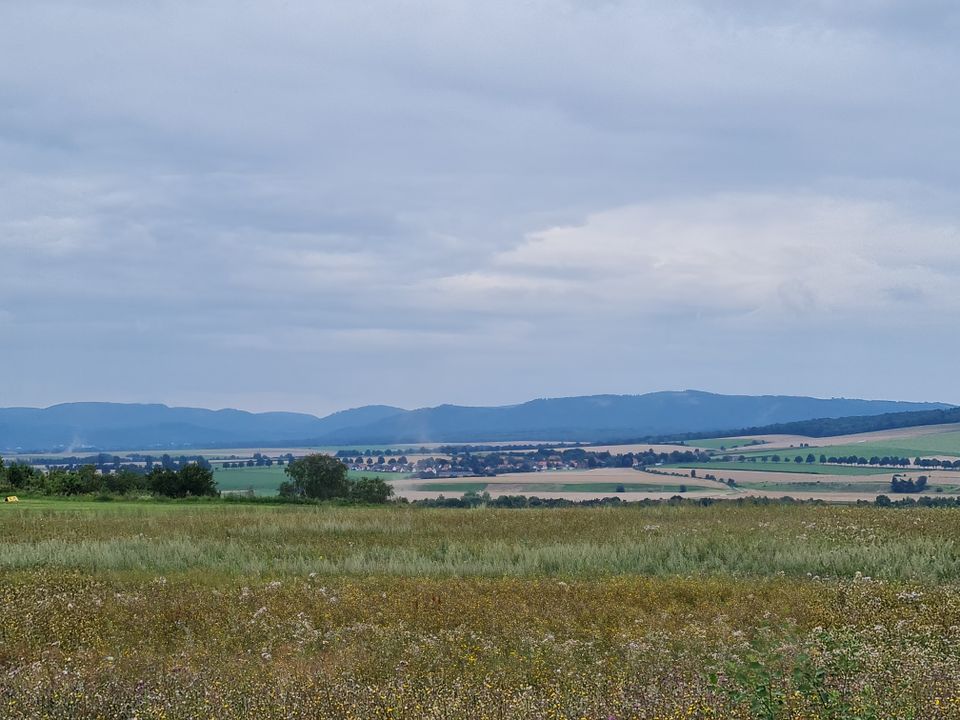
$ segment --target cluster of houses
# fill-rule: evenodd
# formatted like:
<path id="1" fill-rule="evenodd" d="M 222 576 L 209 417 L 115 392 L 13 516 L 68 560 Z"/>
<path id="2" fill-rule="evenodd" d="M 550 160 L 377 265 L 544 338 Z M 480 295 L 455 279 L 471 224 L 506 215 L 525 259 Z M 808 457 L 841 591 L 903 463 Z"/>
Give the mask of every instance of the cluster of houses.
<path id="1" fill-rule="evenodd" d="M 559 453 L 551 455 L 541 453 L 512 453 L 467 454 L 463 455 L 422 457 L 412 461 L 404 456 L 398 458 L 386 457 L 358 456 L 354 458 L 341 458 L 350 470 L 358 472 L 396 473 L 411 475 L 426 479 L 494 476 L 502 474 L 585 469 L 599 467 L 595 457 L 565 457 Z"/>

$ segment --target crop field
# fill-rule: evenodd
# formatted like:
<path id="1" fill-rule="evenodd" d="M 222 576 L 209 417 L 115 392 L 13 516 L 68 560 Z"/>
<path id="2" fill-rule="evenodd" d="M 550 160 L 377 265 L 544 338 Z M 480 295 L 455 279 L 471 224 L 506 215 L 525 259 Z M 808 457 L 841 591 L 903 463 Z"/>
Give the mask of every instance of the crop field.
<path id="1" fill-rule="evenodd" d="M 823 474 L 812 472 L 752 469 L 744 470 L 727 468 L 708 470 L 694 467 L 701 482 L 707 471 L 718 478 L 734 480 L 733 495 L 728 494 L 723 497 L 748 496 L 784 497 L 788 495 L 797 499 L 820 499 L 839 502 L 872 501 L 880 494 L 891 495 L 891 477 L 896 472 L 914 480 L 921 475 L 928 477 L 928 485 L 925 495 L 949 496 L 957 494 L 960 487 L 960 471 L 947 470 L 887 470 L 871 474 L 861 473 L 847 473 Z M 675 472 L 688 473 L 691 467 L 671 468 Z M 836 470 L 857 470 L 837 466 Z"/>
<path id="2" fill-rule="evenodd" d="M 708 449 L 713 450 L 731 450 L 739 448 L 751 447 L 758 443 L 763 442 L 763 438 L 745 437 L 725 438 L 718 438 L 700 439 L 692 440 L 686 443 L 685 447 L 691 447 Z"/>
<path id="3" fill-rule="evenodd" d="M 468 492 L 479 492 L 486 491 L 490 485 L 486 482 L 469 481 L 449 482 L 438 481 L 434 482 L 422 482 L 409 485 L 411 490 L 430 493 L 451 493 L 458 495 Z"/>
<path id="4" fill-rule="evenodd" d="M 940 434 L 922 436 L 911 439 L 902 439 L 877 442 L 869 442 L 834 445 L 824 447 L 823 452 L 829 455 L 840 456 L 856 455 L 865 457 L 893 455 L 912 458 L 917 457 L 960 457 L 960 431 Z"/>
<path id="5" fill-rule="evenodd" d="M 215 477 L 218 487 L 221 491 L 244 491 L 253 490 L 256 495 L 272 495 L 276 494 L 280 484 L 288 479 L 284 471 L 284 467 L 275 465 L 269 467 L 215 468 Z M 348 476 L 354 479 L 365 476 L 382 476 L 388 479 L 394 479 L 409 478 L 410 474 L 392 473 L 385 473 L 349 471 Z"/>
<path id="6" fill-rule="evenodd" d="M 776 492 L 780 496 L 789 493 L 799 492 L 810 493 L 819 493 L 826 497 L 834 493 L 861 493 L 869 495 L 890 494 L 890 482 L 876 482 L 864 481 L 844 482 L 836 478 L 823 480 L 808 480 L 804 481 L 774 480 L 739 481 L 737 486 L 745 490 L 763 490 Z"/>
<path id="7" fill-rule="evenodd" d="M 669 505 L 541 510 L 303 507 L 228 503 L 30 501 L 0 508 L 0 704 L 5 718 L 403 718 L 490 719 L 819 718 L 960 718 L 960 510 L 784 505 Z"/>
<path id="8" fill-rule="evenodd" d="M 660 444 L 638 443 L 600 445 L 582 445 L 583 449 L 593 452 L 609 452 L 614 454 L 633 453 L 641 453 L 649 451 L 660 453 L 667 453 L 675 451 L 685 452 L 700 447 L 706 448 L 709 446 L 699 445 L 700 441 L 691 441 L 690 443 L 684 444 Z"/>
<path id="9" fill-rule="evenodd" d="M 574 492 L 595 493 L 611 495 L 619 492 L 619 488 L 623 488 L 623 492 L 636 493 L 675 493 L 700 491 L 705 488 L 695 485 L 651 483 L 626 483 L 618 484 L 602 483 L 566 483 L 554 485 L 536 485 L 524 486 L 527 492 L 535 492 L 542 487 L 546 490 L 557 492 Z"/>
<path id="10" fill-rule="evenodd" d="M 525 495 L 551 499 L 583 500 L 615 496 L 625 500 L 664 499 L 680 494 L 696 494 L 700 497 L 727 499 L 742 497 L 793 497 L 804 500 L 817 499 L 834 502 L 872 501 L 879 495 L 891 493 L 890 481 L 894 473 L 902 473 L 907 477 L 927 476 L 929 483 L 926 496 L 951 496 L 960 493 L 960 471 L 876 468 L 802 463 L 718 462 L 664 466 L 644 472 L 623 468 L 503 474 L 490 479 L 470 477 L 430 481 L 414 478 L 392 479 L 392 484 L 397 495 L 412 500 L 440 497 L 458 497 L 466 492 L 487 492 L 493 497 L 504 495 Z M 735 485 L 728 485 L 726 480 L 733 480 Z"/>
<path id="11" fill-rule="evenodd" d="M 755 462 L 746 461 L 742 462 L 736 461 L 725 462 L 719 461 L 700 463 L 689 463 L 675 466 L 667 465 L 665 469 L 679 468 L 723 472 L 732 470 L 781 473 L 790 474 L 809 474 L 863 476 L 876 475 L 891 475 L 898 470 L 868 466 L 853 466 L 831 465 L 815 463 L 795 463 L 792 457 L 787 461 L 776 463 L 759 461 Z"/>
<path id="12" fill-rule="evenodd" d="M 426 480 L 415 478 L 395 480 L 391 483 L 397 496 L 413 500 L 435 498 L 439 496 L 458 497 L 465 492 L 487 492 L 493 497 L 508 495 L 524 495 L 550 499 L 584 500 L 615 496 L 624 500 L 665 499 L 683 492 L 704 493 L 717 497 L 736 494 L 721 483 L 700 478 L 678 477 L 642 472 L 628 468 L 601 468 L 593 470 L 571 470 L 516 473 L 505 473 L 492 478 L 467 477 L 438 480 Z M 623 493 L 617 489 L 623 485 Z"/>
<path id="13" fill-rule="evenodd" d="M 524 484 L 494 482 L 484 483 L 480 482 L 458 483 L 429 482 L 412 485 L 412 490 L 429 492 L 452 492 L 458 494 L 470 491 L 490 493 L 494 497 L 505 494 L 548 495 L 570 493 L 585 493 L 593 495 L 614 495 L 620 492 L 633 493 L 675 493 L 703 490 L 703 487 L 677 484 L 645 483 L 560 483 L 540 482 Z"/>
<path id="14" fill-rule="evenodd" d="M 749 454 L 769 454 L 778 450 L 782 455 L 785 451 L 822 452 L 828 455 L 844 455 L 873 456 L 896 455 L 908 457 L 931 457 L 935 456 L 960 457 L 960 429 L 955 423 L 950 425 L 909 427 L 851 435 L 821 438 L 781 435 L 759 436 L 755 439 L 764 441 L 764 445 L 738 448 L 738 453 Z M 810 448 L 800 448 L 800 444 L 807 444 Z"/>

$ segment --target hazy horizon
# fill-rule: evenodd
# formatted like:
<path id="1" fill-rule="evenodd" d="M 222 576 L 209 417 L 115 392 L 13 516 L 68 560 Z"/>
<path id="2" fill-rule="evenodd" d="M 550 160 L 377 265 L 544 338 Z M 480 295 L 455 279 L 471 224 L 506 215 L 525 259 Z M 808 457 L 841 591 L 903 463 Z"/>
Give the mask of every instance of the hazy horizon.
<path id="1" fill-rule="evenodd" d="M 237 410 L 253 413 L 284 412 L 295 412 L 324 417 L 335 413 L 363 407 L 363 405 L 349 405 L 326 412 L 311 412 L 307 410 L 292 410 L 285 408 L 252 409 L 233 406 L 211 407 L 192 405 L 179 405 L 162 401 L 108 401 L 92 399 L 69 401 L 42 406 L 38 405 L 0 406 L 0 410 L 15 407 L 30 409 L 47 409 L 61 405 L 92 403 L 112 403 L 144 405 L 162 405 L 172 408 L 188 408 L 218 411 L 223 410 Z M 648 394 L 696 392 L 728 396 L 745 395 L 738 393 L 714 393 L 713 391 L 694 388 L 687 388 L 682 390 L 672 389 L 653 391 L 649 393 L 589 393 L 583 396 L 565 395 L 530 397 L 513 403 L 483 404 L 485 403 L 463 404 L 467 407 L 501 407 L 518 405 L 537 400 L 548 400 L 609 395 L 622 396 L 636 396 Z M 823 400 L 857 400 L 920 403 L 937 403 L 953 405 L 953 403 L 932 399 L 836 396 L 804 396 L 791 393 L 764 393 L 760 396 L 795 397 L 807 397 Z M 405 411 L 427 409 L 448 404 L 453 405 L 457 403 L 440 403 L 433 405 L 394 406 L 389 403 L 370 403 L 367 405 L 392 406 Z"/>
<path id="2" fill-rule="evenodd" d="M 321 415 L 369 403 L 411 407 L 514 404 L 539 397 L 629 394 L 688 386 L 721 393 L 960 402 L 952 380 L 960 342 L 960 170 L 951 151 L 960 141 L 960 99 L 951 91 L 960 68 L 960 8 L 942 0 L 876 2 L 594 1 L 348 3 L 132 3 L 43 1 L 0 6 L 0 338 L 0 406 L 42 406 L 75 401 L 158 402 L 173 406 L 298 411 Z"/>

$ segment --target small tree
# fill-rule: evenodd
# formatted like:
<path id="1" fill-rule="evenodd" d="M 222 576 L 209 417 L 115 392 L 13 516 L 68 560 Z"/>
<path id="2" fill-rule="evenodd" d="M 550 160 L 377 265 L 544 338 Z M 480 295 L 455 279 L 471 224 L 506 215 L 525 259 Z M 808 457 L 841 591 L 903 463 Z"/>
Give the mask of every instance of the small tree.
<path id="1" fill-rule="evenodd" d="M 394 492 L 392 487 L 387 482 L 380 478 L 363 477 L 353 482 L 350 488 L 349 497 L 356 502 L 372 504 L 382 504 L 388 502 L 389 498 L 393 496 Z"/>

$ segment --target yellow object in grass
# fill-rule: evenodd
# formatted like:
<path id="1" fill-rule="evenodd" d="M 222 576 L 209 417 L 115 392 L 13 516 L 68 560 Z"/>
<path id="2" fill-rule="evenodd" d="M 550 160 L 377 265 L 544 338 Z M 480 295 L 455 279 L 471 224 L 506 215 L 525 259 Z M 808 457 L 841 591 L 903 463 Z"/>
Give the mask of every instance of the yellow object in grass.
<path id="1" fill-rule="evenodd" d="M 9 503 L 14 503 L 19 502 L 19 498 L 16 496 L 6 496 L 4 502 Z"/>

